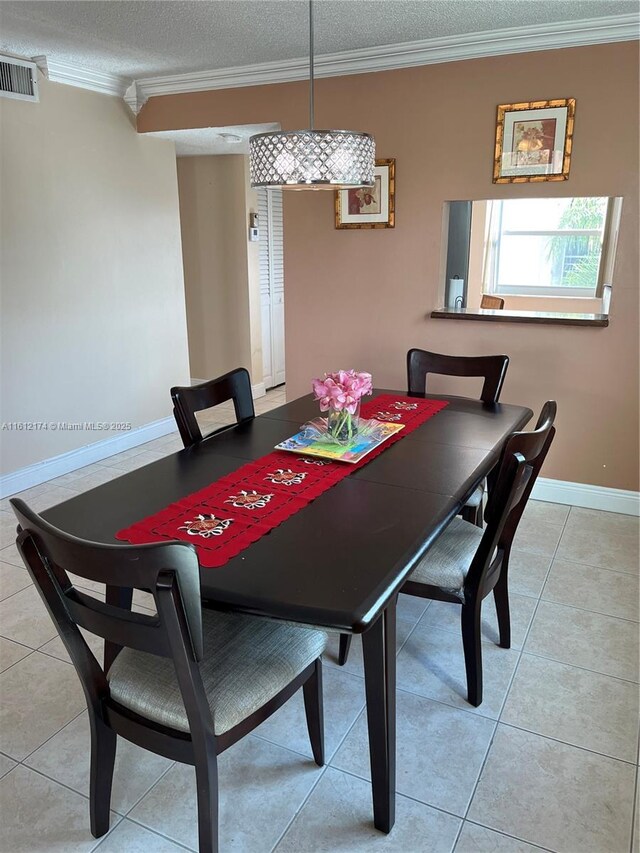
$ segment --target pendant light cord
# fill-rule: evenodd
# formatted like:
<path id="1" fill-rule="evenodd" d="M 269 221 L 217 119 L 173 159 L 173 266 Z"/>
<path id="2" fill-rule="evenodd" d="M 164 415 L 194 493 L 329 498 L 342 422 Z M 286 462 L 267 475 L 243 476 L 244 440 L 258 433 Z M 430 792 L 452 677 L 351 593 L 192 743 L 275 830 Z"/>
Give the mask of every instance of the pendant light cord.
<path id="1" fill-rule="evenodd" d="M 309 74 L 310 92 L 309 98 L 310 104 L 310 118 L 309 127 L 312 131 L 314 128 L 314 33 L 313 10 L 313 0 L 309 0 L 309 27 L 310 49 L 310 70 Z"/>

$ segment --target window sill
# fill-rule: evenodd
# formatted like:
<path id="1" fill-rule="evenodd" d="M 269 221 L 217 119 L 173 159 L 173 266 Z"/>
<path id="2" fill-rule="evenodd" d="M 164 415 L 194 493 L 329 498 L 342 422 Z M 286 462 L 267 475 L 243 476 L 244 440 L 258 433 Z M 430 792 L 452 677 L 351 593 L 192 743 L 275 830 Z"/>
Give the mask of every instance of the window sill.
<path id="1" fill-rule="evenodd" d="M 565 313 L 526 311 L 455 308 L 441 308 L 431 312 L 431 318 L 437 319 L 482 321 L 539 324 L 602 327 L 607 327 L 609 322 L 608 314 L 582 313 Z"/>

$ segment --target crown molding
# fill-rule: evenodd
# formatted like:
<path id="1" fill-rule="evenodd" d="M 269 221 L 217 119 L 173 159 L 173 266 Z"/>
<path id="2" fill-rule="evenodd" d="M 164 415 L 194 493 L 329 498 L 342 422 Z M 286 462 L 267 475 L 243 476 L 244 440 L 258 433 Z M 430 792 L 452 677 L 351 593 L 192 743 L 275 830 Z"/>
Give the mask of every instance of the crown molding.
<path id="1" fill-rule="evenodd" d="M 124 100 L 131 110 L 134 115 L 136 116 L 148 98 L 143 93 L 141 88 L 136 81 L 132 81 L 126 89 L 123 96 Z"/>
<path id="2" fill-rule="evenodd" d="M 329 77 L 374 72 L 493 56 L 633 40 L 640 38 L 640 14 L 629 14 L 602 18 L 519 27 L 381 46 L 322 55 L 315 57 L 315 77 Z M 137 112 L 148 98 L 155 96 L 306 80 L 308 76 L 308 62 L 306 58 L 264 63 L 214 70 L 137 79 L 127 103 Z"/>
<path id="3" fill-rule="evenodd" d="M 45 56 L 37 56 L 32 59 L 45 76 L 50 81 L 74 86 L 109 95 L 124 97 L 127 88 L 131 82 L 129 78 L 119 75 L 105 73 L 76 66 L 68 63 L 52 60 Z"/>

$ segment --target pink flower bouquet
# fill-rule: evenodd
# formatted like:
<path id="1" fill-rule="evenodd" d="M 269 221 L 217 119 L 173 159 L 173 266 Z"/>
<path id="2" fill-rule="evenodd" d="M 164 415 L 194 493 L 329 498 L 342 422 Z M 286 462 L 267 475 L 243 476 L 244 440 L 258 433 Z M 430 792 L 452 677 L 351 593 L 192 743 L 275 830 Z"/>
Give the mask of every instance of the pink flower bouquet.
<path id="1" fill-rule="evenodd" d="M 341 444 L 348 444 L 354 439 L 358 432 L 360 403 L 363 396 L 372 393 L 372 379 L 371 374 L 354 370 L 342 371 L 325 374 L 324 379 L 313 379 L 313 388 L 315 399 L 319 401 L 321 412 L 328 412 L 327 423 L 327 431 L 330 437 Z"/>

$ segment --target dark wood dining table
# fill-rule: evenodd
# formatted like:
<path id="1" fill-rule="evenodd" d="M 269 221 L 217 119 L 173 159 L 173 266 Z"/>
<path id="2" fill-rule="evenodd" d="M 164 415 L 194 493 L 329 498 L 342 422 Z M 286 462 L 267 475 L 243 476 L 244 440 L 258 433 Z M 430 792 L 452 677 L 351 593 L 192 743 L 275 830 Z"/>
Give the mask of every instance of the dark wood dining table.
<path id="1" fill-rule="evenodd" d="M 404 580 L 497 461 L 506 436 L 528 424 L 533 412 L 521 406 L 483 403 L 465 398 L 424 396 L 448 401 L 447 407 L 332 488 L 220 568 L 201 568 L 202 605 L 323 626 L 343 633 L 362 633 L 375 827 L 389 833 L 395 821 L 395 723 L 396 601 Z M 75 497 L 46 511 L 43 516 L 52 524 L 75 535 L 98 542 L 114 543 L 116 532 L 271 451 L 276 444 L 298 431 L 300 425 L 318 415 L 317 405 L 308 394 L 243 424 L 232 426 L 189 449 L 179 451 Z M 130 592 L 108 589 L 107 600 L 130 606 Z M 375 393 L 407 394 L 386 389 L 376 389 Z"/>

